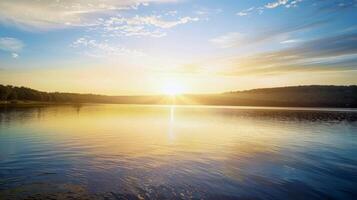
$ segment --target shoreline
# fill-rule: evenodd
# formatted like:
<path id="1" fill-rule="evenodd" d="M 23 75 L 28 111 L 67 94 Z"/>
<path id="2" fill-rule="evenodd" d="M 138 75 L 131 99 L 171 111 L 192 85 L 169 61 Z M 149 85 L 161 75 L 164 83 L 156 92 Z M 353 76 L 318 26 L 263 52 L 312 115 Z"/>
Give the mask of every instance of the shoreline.
<path id="1" fill-rule="evenodd" d="M 100 103 L 86 102 L 82 103 L 66 102 L 49 102 L 27 101 L 19 101 L 15 103 L 11 102 L 6 102 L 0 101 L 0 108 L 8 107 L 11 108 L 35 107 L 58 106 L 77 106 L 100 105 L 116 105 L 139 106 L 149 106 L 172 107 L 180 107 L 184 108 L 197 107 L 217 108 L 228 109 L 242 109 L 265 110 L 285 110 L 308 111 L 328 111 L 357 112 L 357 108 L 353 107 L 317 107 L 312 106 L 308 107 L 304 106 L 282 106 L 246 105 L 232 105 L 198 104 L 156 104 L 146 103 L 148 104 L 142 103 Z"/>

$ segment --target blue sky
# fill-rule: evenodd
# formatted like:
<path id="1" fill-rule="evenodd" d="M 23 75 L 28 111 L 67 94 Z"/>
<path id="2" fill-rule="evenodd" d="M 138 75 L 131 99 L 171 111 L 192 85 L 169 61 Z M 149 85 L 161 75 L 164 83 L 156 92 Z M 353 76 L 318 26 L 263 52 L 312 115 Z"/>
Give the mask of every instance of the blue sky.
<path id="1" fill-rule="evenodd" d="M 210 93 L 253 88 L 293 85 L 326 84 L 348 85 L 357 83 L 357 0 L 274 0 L 254 1 L 222 0 L 218 1 L 208 0 L 33 0 L 1 0 L 0 5 L 0 72 L 1 84 L 21 85 L 49 91 L 89 92 L 107 94 L 151 94 L 162 93 L 167 85 L 191 93 Z"/>

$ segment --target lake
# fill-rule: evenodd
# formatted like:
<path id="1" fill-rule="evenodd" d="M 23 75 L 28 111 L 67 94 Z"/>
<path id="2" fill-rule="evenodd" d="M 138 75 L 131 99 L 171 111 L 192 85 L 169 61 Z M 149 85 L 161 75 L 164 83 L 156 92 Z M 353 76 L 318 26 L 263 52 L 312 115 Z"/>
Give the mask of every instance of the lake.
<path id="1" fill-rule="evenodd" d="M 311 109 L 189 106 L 95 105 L 79 105 L 19 108 L 0 108 L 0 199 L 208 199 L 212 200 L 227 199 L 357 199 L 357 111 L 352 109 Z"/>

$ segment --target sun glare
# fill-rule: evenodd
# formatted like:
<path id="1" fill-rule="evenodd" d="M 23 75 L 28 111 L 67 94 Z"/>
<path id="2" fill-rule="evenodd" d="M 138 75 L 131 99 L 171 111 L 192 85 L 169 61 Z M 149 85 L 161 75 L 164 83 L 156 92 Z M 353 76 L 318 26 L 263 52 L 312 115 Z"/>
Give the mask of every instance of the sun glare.
<path id="1" fill-rule="evenodd" d="M 184 92 L 184 88 L 182 84 L 180 84 L 177 82 L 167 82 L 169 83 L 165 83 L 163 86 L 162 92 L 166 95 L 171 96 L 176 96 L 182 94 Z"/>

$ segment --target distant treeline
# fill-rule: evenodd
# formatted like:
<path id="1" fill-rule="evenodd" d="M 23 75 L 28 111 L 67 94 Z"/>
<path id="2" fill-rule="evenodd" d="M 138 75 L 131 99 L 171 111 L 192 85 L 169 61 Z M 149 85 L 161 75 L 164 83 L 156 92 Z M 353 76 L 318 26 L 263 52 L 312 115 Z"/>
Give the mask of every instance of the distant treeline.
<path id="1" fill-rule="evenodd" d="M 99 97 L 99 95 L 92 95 L 65 93 L 61 93 L 55 92 L 53 93 L 43 92 L 28 88 L 24 87 L 18 87 L 7 85 L 9 86 L 0 85 L 0 100 L 3 101 L 17 101 L 15 100 L 24 101 L 30 101 L 51 102 L 78 102 L 91 100 L 91 101 L 96 98 L 94 97 Z"/>
<path id="2" fill-rule="evenodd" d="M 286 106 L 309 107 L 344 107 L 357 108 L 357 86 L 353 86 L 313 85 L 310 86 L 302 86 L 280 87 L 274 88 L 256 89 L 244 91 L 237 92 L 233 92 L 225 93 L 225 96 L 229 96 L 233 98 L 241 99 L 234 102 L 245 101 L 246 104 L 256 105 L 256 104 L 268 106 Z"/>
<path id="3" fill-rule="evenodd" d="M 91 94 L 66 93 L 58 92 L 44 92 L 25 87 L 18 87 L 9 85 L 5 86 L 0 84 L 0 101 L 4 102 L 13 103 L 19 103 L 23 101 L 47 102 L 60 103 L 128 103 L 143 104 L 147 104 L 166 103 L 159 101 L 163 100 L 163 96 L 111 96 Z"/>
<path id="4" fill-rule="evenodd" d="M 42 102 L 67 103 L 107 103 L 130 104 L 192 104 L 215 105 L 248 106 L 264 106 L 319 107 L 344 107 L 357 108 L 357 86 L 298 86 L 260 89 L 256 89 L 244 91 L 230 92 L 221 94 L 203 95 L 187 95 L 179 96 L 175 98 L 171 97 L 157 95 L 149 96 L 112 96 L 88 94 L 65 93 L 53 92 L 43 92 L 24 87 L 6 86 L 0 84 L 0 101 L 7 102 L 31 101 Z"/>

